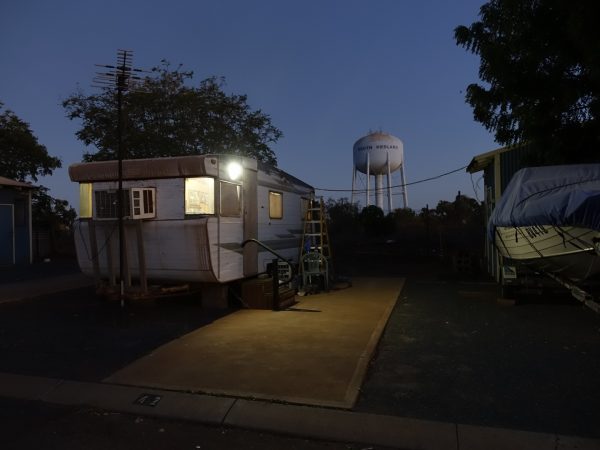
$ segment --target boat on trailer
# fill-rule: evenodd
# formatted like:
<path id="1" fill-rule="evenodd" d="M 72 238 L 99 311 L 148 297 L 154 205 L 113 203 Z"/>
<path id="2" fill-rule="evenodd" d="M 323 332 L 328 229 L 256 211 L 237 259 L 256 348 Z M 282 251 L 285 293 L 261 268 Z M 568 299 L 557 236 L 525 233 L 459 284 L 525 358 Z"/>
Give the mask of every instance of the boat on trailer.
<path id="1" fill-rule="evenodd" d="M 597 280 L 600 275 L 600 164 L 580 164 L 572 165 L 536 167 L 524 168 L 515 173 L 488 221 L 488 233 L 502 256 L 508 260 L 503 274 L 509 284 L 515 271 L 513 264 L 523 265 L 549 276 L 569 288 L 579 300 L 591 300 L 591 296 L 580 288 Z"/>

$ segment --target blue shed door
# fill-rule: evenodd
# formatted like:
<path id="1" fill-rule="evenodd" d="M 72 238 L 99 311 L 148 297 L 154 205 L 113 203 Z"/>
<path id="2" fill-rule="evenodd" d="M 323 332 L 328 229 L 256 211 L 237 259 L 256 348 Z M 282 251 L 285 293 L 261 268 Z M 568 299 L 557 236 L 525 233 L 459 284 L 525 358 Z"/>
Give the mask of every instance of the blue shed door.
<path id="1" fill-rule="evenodd" d="M 13 205 L 7 204 L 2 204 L 0 207 L 0 266 L 10 265 L 14 264 L 14 228 Z"/>

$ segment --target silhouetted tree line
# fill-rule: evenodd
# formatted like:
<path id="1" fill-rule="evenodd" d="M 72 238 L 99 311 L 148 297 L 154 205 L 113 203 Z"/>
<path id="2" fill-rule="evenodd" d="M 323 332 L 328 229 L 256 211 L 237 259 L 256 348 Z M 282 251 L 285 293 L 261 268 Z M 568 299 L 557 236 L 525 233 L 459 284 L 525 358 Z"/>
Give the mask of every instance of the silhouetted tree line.
<path id="1" fill-rule="evenodd" d="M 459 192 L 454 201 L 440 201 L 435 208 L 424 207 L 419 212 L 409 208 L 399 208 L 386 215 L 381 208 L 371 205 L 360 210 L 356 204 L 352 204 L 346 197 L 338 200 L 330 199 L 326 202 L 329 232 L 336 259 L 349 257 L 355 252 L 360 252 L 367 248 L 376 248 L 378 252 L 409 259 L 421 258 L 444 259 L 455 264 L 458 257 L 466 256 L 476 259 L 483 253 L 485 234 L 485 215 L 483 203 L 463 195 Z"/>

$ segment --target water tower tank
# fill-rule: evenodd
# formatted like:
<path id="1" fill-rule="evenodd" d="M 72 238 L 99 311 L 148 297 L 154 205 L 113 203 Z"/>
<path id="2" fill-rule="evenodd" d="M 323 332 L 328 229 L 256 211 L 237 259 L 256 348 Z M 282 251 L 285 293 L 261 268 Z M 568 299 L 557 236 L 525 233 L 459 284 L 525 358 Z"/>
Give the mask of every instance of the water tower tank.
<path id="1" fill-rule="evenodd" d="M 383 181 L 385 175 L 387 178 L 388 213 L 392 211 L 392 185 L 391 181 L 393 172 L 399 171 L 401 179 L 400 187 L 404 202 L 404 207 L 408 208 L 404 174 L 404 150 L 403 142 L 395 136 L 381 132 L 373 132 L 357 140 L 353 147 L 353 166 L 352 202 L 354 202 L 354 196 L 356 181 L 356 171 L 366 174 L 366 207 L 371 204 L 371 176 L 375 177 L 375 185 L 374 192 L 377 206 L 383 209 L 383 196 L 384 192 Z"/>
<path id="2" fill-rule="evenodd" d="M 390 173 L 396 171 L 403 163 L 403 142 L 398 138 L 388 134 L 380 132 L 374 132 L 357 140 L 353 147 L 354 167 L 361 172 L 367 174 L 368 171 L 370 175 L 383 174 L 387 174 L 388 170 L 388 157 Z M 370 166 L 367 172 L 367 163 Z"/>

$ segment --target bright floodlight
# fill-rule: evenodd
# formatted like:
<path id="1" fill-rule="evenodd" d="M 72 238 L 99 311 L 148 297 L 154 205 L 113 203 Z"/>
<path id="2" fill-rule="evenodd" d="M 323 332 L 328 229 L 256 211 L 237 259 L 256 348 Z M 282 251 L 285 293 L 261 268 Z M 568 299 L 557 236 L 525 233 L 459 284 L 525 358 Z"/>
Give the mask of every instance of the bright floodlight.
<path id="1" fill-rule="evenodd" d="M 227 172 L 230 179 L 234 181 L 238 179 L 242 173 L 242 168 L 240 164 L 236 162 L 230 162 L 227 167 Z"/>

